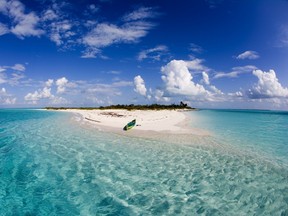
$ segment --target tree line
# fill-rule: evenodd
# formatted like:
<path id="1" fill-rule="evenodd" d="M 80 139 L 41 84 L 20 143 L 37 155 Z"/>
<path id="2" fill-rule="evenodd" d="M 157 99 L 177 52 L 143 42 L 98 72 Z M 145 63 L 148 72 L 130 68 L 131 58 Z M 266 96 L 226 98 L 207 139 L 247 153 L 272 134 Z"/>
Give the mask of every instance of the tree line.
<path id="1" fill-rule="evenodd" d="M 181 101 L 179 104 L 173 104 L 175 103 L 168 105 L 159 104 L 141 105 L 130 104 L 128 105 L 121 104 L 105 106 L 95 107 L 45 107 L 45 109 L 50 110 L 57 110 L 76 109 L 89 110 L 98 109 L 102 110 L 107 109 L 117 109 L 136 110 L 164 110 L 187 109 L 196 109 L 189 106 Z"/>

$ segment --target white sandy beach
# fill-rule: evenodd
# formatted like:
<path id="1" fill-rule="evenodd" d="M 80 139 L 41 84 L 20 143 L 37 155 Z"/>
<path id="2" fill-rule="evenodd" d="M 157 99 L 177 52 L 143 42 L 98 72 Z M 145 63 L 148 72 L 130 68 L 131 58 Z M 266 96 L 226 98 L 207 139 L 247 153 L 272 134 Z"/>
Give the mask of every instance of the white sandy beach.
<path id="1" fill-rule="evenodd" d="M 150 137 L 157 134 L 165 134 L 174 135 L 178 134 L 189 135 L 209 135 L 209 133 L 200 129 L 194 128 L 189 127 L 189 121 L 191 121 L 185 111 L 181 110 L 134 110 L 130 111 L 126 110 L 90 110 L 70 109 L 65 110 L 65 112 L 71 112 L 80 115 L 84 121 L 88 122 L 92 124 L 98 128 L 102 130 L 114 132 L 123 134 L 139 136 L 145 136 Z M 129 122 L 134 119 L 136 119 L 136 126 L 128 131 L 123 131 L 123 127 Z M 148 131 L 150 133 L 144 133 Z"/>

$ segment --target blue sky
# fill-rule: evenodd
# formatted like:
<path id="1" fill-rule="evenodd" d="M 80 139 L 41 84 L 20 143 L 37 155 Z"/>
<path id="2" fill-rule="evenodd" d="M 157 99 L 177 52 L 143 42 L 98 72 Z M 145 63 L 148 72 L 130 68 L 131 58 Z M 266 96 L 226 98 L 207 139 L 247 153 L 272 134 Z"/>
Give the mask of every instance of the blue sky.
<path id="1" fill-rule="evenodd" d="M 180 1 L 94 0 L 69 1 L 51 0 L 0 0 L 0 107 L 84 106 L 100 106 L 112 104 L 144 104 L 157 103 L 168 104 L 183 101 L 194 107 L 205 108 L 221 108 L 288 109 L 288 0 L 184 0 Z"/>

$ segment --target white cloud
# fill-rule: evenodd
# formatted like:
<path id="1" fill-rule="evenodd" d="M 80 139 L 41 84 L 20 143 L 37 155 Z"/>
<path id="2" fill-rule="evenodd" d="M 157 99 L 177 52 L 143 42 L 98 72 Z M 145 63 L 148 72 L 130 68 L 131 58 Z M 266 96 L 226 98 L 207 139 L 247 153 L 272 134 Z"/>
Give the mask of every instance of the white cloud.
<path id="1" fill-rule="evenodd" d="M 149 32 L 147 32 L 151 27 L 148 23 L 142 22 L 134 22 L 136 23 L 132 23 L 121 26 L 120 27 L 112 24 L 108 24 L 104 23 L 99 24 L 90 32 L 83 38 L 83 43 L 86 45 L 98 48 L 100 48 L 108 46 L 112 44 L 137 42 L 139 38 L 143 37 Z"/>
<path id="2" fill-rule="evenodd" d="M 15 104 L 17 99 L 15 98 L 7 98 L 3 100 L 3 104 L 10 105 L 14 105 Z"/>
<path id="3" fill-rule="evenodd" d="M 154 9 L 150 7 L 142 7 L 128 14 L 123 17 L 123 20 L 127 22 L 139 20 L 141 20 L 154 17 L 157 15 L 154 11 Z"/>
<path id="4" fill-rule="evenodd" d="M 7 83 L 8 82 L 7 79 L 6 74 L 0 72 L 0 84 Z"/>
<path id="5" fill-rule="evenodd" d="M 237 97 L 243 97 L 243 93 L 240 91 L 238 91 L 234 93 L 228 93 L 228 96 Z"/>
<path id="6" fill-rule="evenodd" d="M 255 51 L 246 51 L 242 53 L 237 56 L 236 59 L 242 59 L 240 60 L 247 59 L 256 59 L 260 57 L 258 53 Z"/>
<path id="7" fill-rule="evenodd" d="M 258 78 L 258 82 L 248 91 L 248 97 L 253 98 L 251 99 L 271 98 L 277 98 L 288 97 L 288 88 L 284 88 L 279 82 L 275 72 L 276 71 L 272 70 L 265 72 L 261 70 L 256 70 L 254 71 L 253 72 L 253 76 L 254 75 Z"/>
<path id="8" fill-rule="evenodd" d="M 51 104 L 57 105 L 62 104 L 69 104 L 70 102 L 66 99 L 62 97 L 52 96 L 51 99 Z"/>
<path id="9" fill-rule="evenodd" d="M 282 47 L 287 47 L 288 45 L 288 25 L 282 25 L 280 28 L 279 42 L 277 42 L 277 46 Z"/>
<path id="10" fill-rule="evenodd" d="M 68 20 L 64 20 L 62 21 L 58 21 L 51 23 L 50 28 L 50 40 L 56 43 L 57 46 L 59 46 L 63 44 L 64 43 L 63 40 L 69 38 L 75 34 L 71 31 L 70 31 L 72 28 L 72 23 Z"/>
<path id="11" fill-rule="evenodd" d="M 210 70 L 202 64 L 202 60 L 198 59 L 193 60 L 189 61 L 178 60 L 174 60 L 170 61 L 167 65 L 161 68 L 162 75 L 162 79 L 164 83 L 164 93 L 166 97 L 181 96 L 185 99 L 193 100 L 198 102 L 211 101 L 225 101 L 225 94 L 220 90 L 216 87 L 210 84 L 208 73 L 204 71 Z M 199 81 L 205 83 L 205 87 L 193 80 L 192 74 L 196 74 L 201 72 L 203 79 Z"/>
<path id="12" fill-rule="evenodd" d="M 203 79 L 202 79 L 205 84 L 208 85 L 210 84 L 210 82 L 208 74 L 204 71 L 205 72 L 202 72 Z"/>
<path id="13" fill-rule="evenodd" d="M 192 61 L 174 60 L 170 61 L 167 65 L 161 68 L 161 72 L 163 73 L 162 78 L 165 84 L 165 87 L 168 92 L 173 94 L 184 95 L 190 96 L 203 95 L 208 93 L 202 85 L 196 84 L 192 80 L 193 78 L 190 72 L 189 73 L 189 69 L 195 69 L 199 70 L 204 68 L 200 63 L 202 62 L 197 59 Z"/>
<path id="14" fill-rule="evenodd" d="M 57 93 L 61 94 L 65 92 L 68 82 L 68 80 L 64 77 L 61 78 L 56 81 L 57 89 Z"/>
<path id="15" fill-rule="evenodd" d="M 8 94 L 5 88 L 3 86 L 0 90 L 0 104 L 8 105 L 12 105 L 15 104 L 17 99 L 14 97 L 11 96 L 13 95 Z"/>
<path id="16" fill-rule="evenodd" d="M 65 2 L 57 3 L 53 0 L 42 12 L 26 10 L 26 6 L 18 0 L 1 0 L 0 13 L 4 15 L 8 22 L 4 24 L 0 22 L 0 35 L 11 33 L 22 39 L 26 37 L 33 36 L 39 37 L 44 35 L 62 49 L 68 49 L 74 46 L 83 46 L 85 50 L 82 53 L 82 58 L 94 58 L 96 57 L 107 58 L 101 54 L 101 49 L 115 44 L 136 43 L 142 38 L 146 36 L 151 28 L 154 26 L 148 19 L 156 17 L 157 14 L 153 8 L 147 7 L 142 7 L 135 10 L 118 19 L 115 23 L 105 22 L 102 23 L 97 20 L 88 20 L 82 17 L 76 17 L 71 15 L 66 8 L 70 4 Z M 94 4 L 90 4 L 84 13 L 88 14 L 95 13 L 100 9 Z"/>
<path id="17" fill-rule="evenodd" d="M 45 85 L 43 89 L 36 90 L 34 93 L 29 93 L 23 98 L 27 101 L 29 101 L 33 103 L 34 104 L 38 103 L 36 102 L 42 99 L 50 99 L 54 98 L 54 96 L 51 92 L 51 87 L 53 83 L 53 81 L 52 79 L 48 79 L 45 83 Z"/>
<path id="18" fill-rule="evenodd" d="M 88 8 L 91 13 L 95 13 L 99 11 L 99 7 L 97 7 L 93 4 L 91 4 L 91 6 L 90 4 Z"/>
<path id="19" fill-rule="evenodd" d="M 217 94 L 216 95 L 220 96 L 225 94 L 215 86 L 213 85 L 209 85 L 209 89 L 213 92 Z M 219 101 L 219 98 L 218 99 Z"/>
<path id="20" fill-rule="evenodd" d="M 134 91 L 138 93 L 143 96 L 146 96 L 147 90 L 145 86 L 145 82 L 144 81 L 140 75 L 139 75 L 135 77 L 134 78 L 134 83 L 135 87 Z"/>
<path id="21" fill-rule="evenodd" d="M 26 69 L 24 65 L 20 64 L 16 64 L 12 66 L 0 66 L 0 72 L 6 71 L 7 69 L 11 69 L 17 71 L 24 72 Z"/>
<path id="22" fill-rule="evenodd" d="M 235 78 L 239 76 L 241 74 L 248 73 L 252 73 L 255 69 L 256 71 L 257 67 L 252 65 L 248 65 L 244 66 L 238 67 L 233 67 L 231 72 L 227 73 L 221 72 L 216 73 L 216 76 L 215 74 L 214 79 L 216 79 L 225 77 L 230 78 Z"/>
<path id="23" fill-rule="evenodd" d="M 45 86 L 42 90 L 38 90 L 33 93 L 29 93 L 23 98 L 27 101 L 33 101 L 35 102 L 41 99 L 50 98 L 54 96 L 51 93 L 51 88 L 49 88 Z"/>
<path id="24" fill-rule="evenodd" d="M 1 5 L 0 12 L 1 12 L 9 17 L 13 18 L 13 24 L 14 24 L 11 28 L 11 33 L 15 34 L 17 36 L 22 39 L 27 36 L 39 36 L 45 33 L 44 32 L 43 30 L 37 28 L 38 25 L 40 20 L 38 16 L 33 12 L 27 13 L 25 13 L 25 7 L 21 2 L 17 0 L 11 1 L 2 0 Z"/>
<path id="25" fill-rule="evenodd" d="M 110 86 L 115 87 L 124 87 L 131 86 L 134 84 L 132 82 L 128 81 L 119 81 L 112 83 L 112 85 Z"/>
<path id="26" fill-rule="evenodd" d="M 101 53 L 101 50 L 97 48 L 93 47 L 89 47 L 87 48 L 86 49 L 86 50 L 82 52 L 82 54 L 81 58 L 97 58 L 95 57 Z"/>
<path id="27" fill-rule="evenodd" d="M 164 91 L 160 90 L 161 89 L 156 89 L 154 93 L 152 91 L 152 95 L 153 94 L 156 101 L 159 102 L 166 102 L 170 101 L 170 98 L 169 97 L 165 97 L 164 95 Z"/>
<path id="28" fill-rule="evenodd" d="M 42 19 L 43 21 L 54 20 L 60 17 L 53 11 L 55 10 L 49 9 L 47 10 L 43 13 Z"/>
<path id="29" fill-rule="evenodd" d="M 110 96 L 121 95 L 121 92 L 120 92 L 116 89 L 110 85 L 104 84 L 94 84 L 93 86 L 89 87 L 84 90 L 83 89 L 83 93 L 94 94 L 108 95 Z"/>
<path id="30" fill-rule="evenodd" d="M 54 81 L 53 79 L 48 79 L 45 83 L 45 84 L 47 87 L 51 87 Z"/>
<path id="31" fill-rule="evenodd" d="M 163 45 L 160 45 L 153 48 L 141 51 L 138 55 L 138 60 L 141 61 L 148 58 L 159 61 L 160 60 L 162 55 L 166 54 L 168 51 L 168 47 Z"/>
<path id="32" fill-rule="evenodd" d="M 5 34 L 9 33 L 9 30 L 7 26 L 2 23 L 0 23 L 0 36 Z"/>
<path id="33" fill-rule="evenodd" d="M 24 74 L 17 72 L 19 73 L 12 73 L 12 77 L 8 78 L 10 79 L 6 81 L 12 86 L 18 85 L 19 84 L 19 80 L 23 79 L 25 77 Z"/>
<path id="34" fill-rule="evenodd" d="M 9 67 L 12 69 L 17 71 L 21 71 L 22 72 L 26 70 L 25 66 L 21 64 L 14 64 L 16 65 Z"/>
<path id="35" fill-rule="evenodd" d="M 2 89 L 0 91 L 0 95 L 6 95 L 6 90 L 3 86 Z"/>
<path id="36" fill-rule="evenodd" d="M 24 78 L 25 77 L 23 73 L 26 69 L 24 65 L 20 64 L 16 64 L 13 66 L 0 66 L 0 84 L 7 83 L 10 85 L 17 85 L 19 82 L 19 80 Z M 10 70 L 13 70 L 12 73 L 7 73 L 12 71 Z"/>
<path id="37" fill-rule="evenodd" d="M 195 53 L 202 53 L 203 51 L 202 47 L 199 46 L 199 45 L 192 43 L 190 45 L 190 51 L 194 52 Z"/>
<path id="38" fill-rule="evenodd" d="M 139 41 L 139 39 L 147 35 L 149 30 L 154 26 L 152 23 L 144 20 L 145 19 L 152 17 L 152 8 L 141 8 L 127 15 L 122 19 L 125 22 L 121 25 L 117 25 L 110 23 L 99 23 L 90 31 L 82 38 L 82 44 L 86 46 L 86 50 L 81 57 L 86 58 L 95 58 L 98 53 L 100 49 L 114 44 L 129 43 L 135 43 Z"/>

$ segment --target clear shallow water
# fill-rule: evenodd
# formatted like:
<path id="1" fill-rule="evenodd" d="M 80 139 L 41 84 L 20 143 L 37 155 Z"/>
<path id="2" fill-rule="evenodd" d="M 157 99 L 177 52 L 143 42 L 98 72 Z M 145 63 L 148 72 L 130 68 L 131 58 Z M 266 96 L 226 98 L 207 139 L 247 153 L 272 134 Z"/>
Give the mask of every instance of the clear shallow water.
<path id="1" fill-rule="evenodd" d="M 0 110 L 0 215 L 180 215 L 288 215 L 288 169 L 284 159 L 273 152 L 262 158 L 258 153 L 264 151 L 254 143 L 244 144 L 234 135 L 217 137 L 222 130 L 218 128 L 215 136 L 195 139 L 192 143 L 184 145 L 127 137 L 101 132 L 81 124 L 70 124 L 75 122 L 71 114 L 28 110 Z M 205 116 L 208 117 L 204 111 L 198 114 L 199 125 L 205 126 Z M 251 152 L 247 153 L 252 146 L 257 150 L 255 155 Z M 281 149 L 285 149 L 280 142 Z M 220 144 L 215 147 L 215 143 Z"/>
<path id="2" fill-rule="evenodd" d="M 254 153 L 258 153 L 260 157 L 265 157 L 270 158 L 273 162 L 277 159 L 279 163 L 283 162 L 283 165 L 288 165 L 288 111 L 272 111 L 250 110 L 201 110 L 198 112 L 192 112 L 188 113 L 197 121 L 191 123 L 192 126 L 209 130 L 214 132 L 213 136 L 214 136 L 222 143 L 227 143 L 232 146 L 240 148 L 245 151 L 249 151 Z"/>

